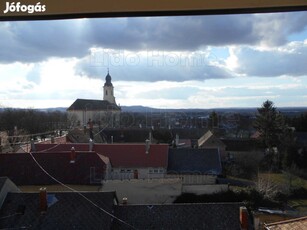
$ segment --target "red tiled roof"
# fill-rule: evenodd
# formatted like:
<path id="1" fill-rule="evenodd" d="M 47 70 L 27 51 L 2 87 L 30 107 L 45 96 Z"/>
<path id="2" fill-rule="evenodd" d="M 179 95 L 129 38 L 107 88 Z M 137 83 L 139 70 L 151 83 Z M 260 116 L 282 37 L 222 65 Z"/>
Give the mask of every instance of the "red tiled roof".
<path id="1" fill-rule="evenodd" d="M 54 152 L 37 153 L 33 153 L 34 157 L 45 170 L 58 180 L 66 184 L 90 184 L 101 183 L 101 181 L 104 177 L 105 171 L 105 164 L 96 152 L 76 152 L 75 164 L 70 163 L 71 157 L 71 152 Z M 10 153 L 8 154 L 0 154 L 0 176 L 5 176 L 10 178 L 16 185 L 39 185 L 58 184 L 53 180 L 47 174 L 40 169 L 29 153 Z"/>
<path id="2" fill-rule="evenodd" d="M 146 149 L 145 144 L 94 144 L 93 151 L 99 154 L 101 154 L 109 158 L 113 167 L 162 167 L 167 168 L 168 154 L 168 148 L 169 148 L 167 144 L 151 144 L 150 149 L 148 154 L 146 154 Z M 89 151 L 89 144 L 74 143 L 72 144 L 58 144 L 60 145 L 52 144 L 36 144 L 35 147 L 37 152 L 62 151 L 70 151 L 71 148 L 74 147 L 76 151 Z"/>
<path id="3" fill-rule="evenodd" d="M 283 221 L 267 224 L 265 224 L 265 229 L 270 230 L 280 230 L 297 229 L 302 229 L 302 230 L 307 228 L 307 216 L 304 216 L 304 217 L 293 219 Z"/>

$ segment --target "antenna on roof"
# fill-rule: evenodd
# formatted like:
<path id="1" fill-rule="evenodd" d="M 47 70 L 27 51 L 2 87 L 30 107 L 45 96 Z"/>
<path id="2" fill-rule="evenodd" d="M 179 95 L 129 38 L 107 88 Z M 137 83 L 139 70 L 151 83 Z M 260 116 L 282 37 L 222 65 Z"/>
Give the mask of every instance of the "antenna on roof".
<path id="1" fill-rule="evenodd" d="M 93 151 L 93 145 L 94 143 L 92 139 L 90 137 L 89 142 L 89 151 Z"/>
<path id="2" fill-rule="evenodd" d="M 72 164 L 75 163 L 76 158 L 76 154 L 75 149 L 73 146 L 71 149 L 70 159 L 70 163 Z"/>
<path id="3" fill-rule="evenodd" d="M 145 153 L 148 154 L 149 153 L 150 145 L 150 140 L 146 139 L 145 143 L 146 151 Z"/>
<path id="4" fill-rule="evenodd" d="M 31 139 L 31 150 L 32 152 L 36 152 L 34 139 Z"/>

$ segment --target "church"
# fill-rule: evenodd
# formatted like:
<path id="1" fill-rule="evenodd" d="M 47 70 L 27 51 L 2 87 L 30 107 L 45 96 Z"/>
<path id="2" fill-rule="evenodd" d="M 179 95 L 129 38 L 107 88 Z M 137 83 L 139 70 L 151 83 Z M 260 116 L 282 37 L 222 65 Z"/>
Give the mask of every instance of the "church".
<path id="1" fill-rule="evenodd" d="M 70 122 L 73 126 L 78 125 L 78 126 L 87 125 L 89 119 L 96 124 L 98 124 L 104 127 L 118 127 L 120 122 L 120 115 L 121 109 L 116 103 L 114 95 L 114 88 L 112 83 L 112 79 L 108 70 L 108 72 L 105 78 L 105 83 L 103 87 L 103 100 L 81 99 L 76 99 L 74 103 L 67 109 L 68 114 L 68 118 Z"/>

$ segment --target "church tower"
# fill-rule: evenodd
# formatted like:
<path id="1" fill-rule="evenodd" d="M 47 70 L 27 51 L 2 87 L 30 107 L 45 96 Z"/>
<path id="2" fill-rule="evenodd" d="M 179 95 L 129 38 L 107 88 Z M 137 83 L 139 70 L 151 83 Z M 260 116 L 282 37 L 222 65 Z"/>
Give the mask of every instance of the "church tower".
<path id="1" fill-rule="evenodd" d="M 105 78 L 105 83 L 103 89 L 104 89 L 103 100 L 106 100 L 110 102 L 111 103 L 116 104 L 114 94 L 114 89 L 113 85 L 111 81 L 111 77 L 109 73 L 109 69 L 108 72 L 108 73 L 106 77 Z"/>

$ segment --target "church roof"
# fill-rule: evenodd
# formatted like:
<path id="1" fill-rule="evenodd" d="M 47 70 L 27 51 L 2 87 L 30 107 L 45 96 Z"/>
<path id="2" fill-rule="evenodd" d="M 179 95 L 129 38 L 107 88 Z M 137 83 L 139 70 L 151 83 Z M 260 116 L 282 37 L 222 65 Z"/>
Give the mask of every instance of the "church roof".
<path id="1" fill-rule="evenodd" d="M 76 99 L 76 101 L 67 109 L 68 111 L 75 110 L 115 110 L 120 110 L 120 107 L 119 107 L 115 104 L 108 102 L 110 101 L 105 100 L 101 100 L 83 99 Z"/>

